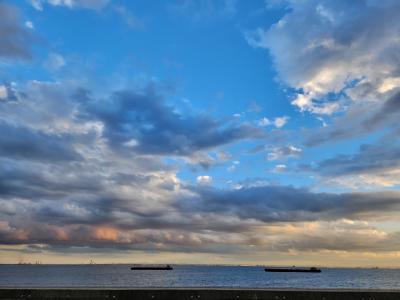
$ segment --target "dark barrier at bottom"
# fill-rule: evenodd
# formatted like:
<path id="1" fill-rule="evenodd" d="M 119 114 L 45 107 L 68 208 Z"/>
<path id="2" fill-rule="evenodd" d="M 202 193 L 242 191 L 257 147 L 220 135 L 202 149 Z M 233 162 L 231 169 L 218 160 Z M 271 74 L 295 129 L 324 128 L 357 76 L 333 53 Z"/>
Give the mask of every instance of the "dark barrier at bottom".
<path id="1" fill-rule="evenodd" d="M 25 299 L 36 300 L 41 299 L 48 300 L 52 299 L 63 300 L 83 299 L 136 300 L 146 299 L 153 300 L 159 299 L 192 300 L 213 300 L 256 299 L 263 300 L 334 300 L 400 300 L 400 290 L 328 290 L 282 289 L 225 289 L 220 288 L 190 289 L 185 288 L 179 289 L 176 288 L 172 289 L 78 289 L 74 288 L 68 289 L 22 289 L 4 288 L 0 290 L 0 299 L 14 300 L 15 299 Z"/>

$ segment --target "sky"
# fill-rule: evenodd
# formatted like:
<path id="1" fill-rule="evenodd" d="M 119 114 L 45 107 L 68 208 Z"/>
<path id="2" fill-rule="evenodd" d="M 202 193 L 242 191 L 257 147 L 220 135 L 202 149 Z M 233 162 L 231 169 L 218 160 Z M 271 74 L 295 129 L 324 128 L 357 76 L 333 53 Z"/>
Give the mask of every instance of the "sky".
<path id="1" fill-rule="evenodd" d="M 0 0 L 0 263 L 34 262 L 53 263 L 132 263 L 355 266 L 400 267 L 400 17 L 400 2 L 396 0 L 268 0 L 173 0 L 169 1 L 75 0 Z"/>

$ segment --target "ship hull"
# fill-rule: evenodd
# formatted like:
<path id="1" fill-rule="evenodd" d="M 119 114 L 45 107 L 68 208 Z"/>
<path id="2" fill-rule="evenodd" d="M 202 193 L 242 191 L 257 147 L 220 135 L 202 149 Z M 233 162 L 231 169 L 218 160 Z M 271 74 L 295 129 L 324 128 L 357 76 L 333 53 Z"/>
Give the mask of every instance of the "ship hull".
<path id="1" fill-rule="evenodd" d="M 265 271 L 268 272 L 294 272 L 311 273 L 319 273 L 322 271 L 319 269 L 304 269 L 286 268 L 288 269 L 282 268 L 265 268 Z"/>
<path id="2" fill-rule="evenodd" d="M 131 270 L 173 270 L 173 268 L 171 267 L 131 267 Z"/>

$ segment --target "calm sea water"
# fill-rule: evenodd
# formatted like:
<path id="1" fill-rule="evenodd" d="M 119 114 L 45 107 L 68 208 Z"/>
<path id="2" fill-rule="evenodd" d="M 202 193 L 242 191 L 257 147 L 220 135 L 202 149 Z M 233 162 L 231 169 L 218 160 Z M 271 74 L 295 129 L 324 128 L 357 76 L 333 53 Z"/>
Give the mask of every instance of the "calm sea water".
<path id="1" fill-rule="evenodd" d="M 268 273 L 261 267 L 215 266 L 192 266 L 174 265 L 174 271 L 131 271 L 129 265 L 0 265 L 0 287 L 7 287 L 219 287 L 290 288 L 360 288 L 383 289 L 400 289 L 400 269 L 322 269 L 322 273 Z"/>

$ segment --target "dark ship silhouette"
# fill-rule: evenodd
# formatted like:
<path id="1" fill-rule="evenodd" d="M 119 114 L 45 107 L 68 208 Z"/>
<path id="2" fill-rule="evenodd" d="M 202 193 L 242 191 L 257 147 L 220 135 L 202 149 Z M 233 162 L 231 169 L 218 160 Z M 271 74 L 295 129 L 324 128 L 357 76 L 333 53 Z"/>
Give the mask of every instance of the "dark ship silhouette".
<path id="1" fill-rule="evenodd" d="M 320 273 L 321 271 L 321 270 L 315 267 L 306 268 L 304 267 L 298 267 L 292 266 L 294 267 L 269 267 L 265 268 L 265 271 L 268 272 L 298 272 L 315 273 Z"/>
<path id="2" fill-rule="evenodd" d="M 164 266 L 157 265 L 159 266 L 153 265 L 135 265 L 131 267 L 131 270 L 173 270 L 173 268 L 169 265 L 162 265 Z"/>

